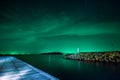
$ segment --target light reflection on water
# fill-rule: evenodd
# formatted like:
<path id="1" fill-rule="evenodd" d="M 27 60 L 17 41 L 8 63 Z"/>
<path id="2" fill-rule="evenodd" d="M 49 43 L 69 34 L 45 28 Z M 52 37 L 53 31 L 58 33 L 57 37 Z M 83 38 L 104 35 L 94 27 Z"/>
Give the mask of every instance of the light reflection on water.
<path id="1" fill-rule="evenodd" d="M 120 72 L 120 64 L 116 65 L 114 64 L 110 64 L 94 63 L 89 63 L 77 61 L 64 59 L 63 60 L 62 55 L 34 55 L 33 56 L 29 55 L 30 56 L 15 56 L 22 60 L 24 60 L 24 61 L 29 63 L 34 66 L 47 72 L 53 75 L 54 76 L 58 77 L 61 80 L 91 80 L 89 79 L 94 80 L 120 80 L 119 76 Z"/>

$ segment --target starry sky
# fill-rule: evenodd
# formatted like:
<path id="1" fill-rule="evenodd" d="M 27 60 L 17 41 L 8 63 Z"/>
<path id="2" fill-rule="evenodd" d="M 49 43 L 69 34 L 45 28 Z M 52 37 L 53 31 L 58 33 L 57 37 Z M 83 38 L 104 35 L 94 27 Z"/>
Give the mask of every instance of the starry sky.
<path id="1" fill-rule="evenodd" d="M 0 0 L 0 50 L 3 51 L 20 51 L 32 53 L 54 52 L 72 53 L 76 53 L 78 47 L 79 48 L 81 52 L 101 51 L 105 51 L 120 50 L 120 4 L 119 6 L 120 2 L 119 0 Z"/>

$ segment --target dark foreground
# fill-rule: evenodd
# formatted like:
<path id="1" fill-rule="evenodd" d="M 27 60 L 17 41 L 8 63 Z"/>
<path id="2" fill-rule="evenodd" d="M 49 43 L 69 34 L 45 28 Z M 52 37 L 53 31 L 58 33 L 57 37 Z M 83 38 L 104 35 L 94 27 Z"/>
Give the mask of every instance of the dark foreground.
<path id="1" fill-rule="evenodd" d="M 22 56 L 14 56 L 16 57 L 30 64 L 31 64 L 31 65 L 43 70 L 44 71 L 60 79 L 61 80 L 120 80 L 120 76 L 119 78 L 120 72 L 120 64 L 103 63 L 88 63 L 74 60 L 70 60 L 62 58 L 62 55 L 24 55 Z"/>

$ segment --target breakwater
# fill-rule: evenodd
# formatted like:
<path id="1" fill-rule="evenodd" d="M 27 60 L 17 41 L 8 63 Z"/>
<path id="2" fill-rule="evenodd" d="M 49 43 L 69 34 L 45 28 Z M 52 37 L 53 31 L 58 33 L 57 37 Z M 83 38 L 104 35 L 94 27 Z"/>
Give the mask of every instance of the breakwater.
<path id="1" fill-rule="evenodd" d="M 98 62 L 111 63 L 120 63 L 120 51 L 113 51 L 115 52 L 110 51 L 108 52 L 83 52 L 76 54 L 70 54 L 64 55 L 64 58 L 68 59 L 72 59 L 81 61 L 92 62 Z"/>

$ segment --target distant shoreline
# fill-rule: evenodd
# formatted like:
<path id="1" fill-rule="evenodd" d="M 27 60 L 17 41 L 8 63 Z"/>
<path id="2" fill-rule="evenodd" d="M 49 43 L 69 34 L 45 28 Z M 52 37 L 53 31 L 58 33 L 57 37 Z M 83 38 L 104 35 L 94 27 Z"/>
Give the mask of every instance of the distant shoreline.
<path id="1" fill-rule="evenodd" d="M 64 53 L 58 52 L 50 52 L 48 53 L 43 53 L 39 55 L 62 55 Z"/>
<path id="2" fill-rule="evenodd" d="M 19 55 L 23 56 L 21 55 L 63 55 L 63 53 L 59 52 L 50 52 L 46 53 L 36 53 L 24 54 L 0 54 L 0 56 L 10 56 Z"/>

